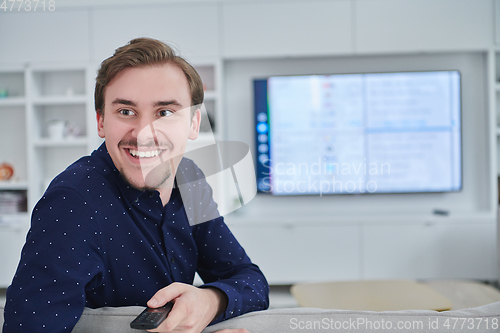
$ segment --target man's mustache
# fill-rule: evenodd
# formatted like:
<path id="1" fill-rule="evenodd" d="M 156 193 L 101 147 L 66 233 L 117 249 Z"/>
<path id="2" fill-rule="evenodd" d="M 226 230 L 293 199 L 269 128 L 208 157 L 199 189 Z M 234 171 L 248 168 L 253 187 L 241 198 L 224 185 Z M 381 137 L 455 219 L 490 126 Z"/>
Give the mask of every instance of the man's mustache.
<path id="1" fill-rule="evenodd" d="M 173 150 L 173 145 L 170 141 L 166 140 L 158 141 L 160 142 L 154 142 L 156 141 L 151 139 L 151 140 L 144 141 L 139 142 L 137 138 L 132 138 L 128 139 L 124 139 L 122 140 L 118 143 L 118 147 L 124 147 L 122 146 L 129 147 L 138 149 L 141 148 L 151 148 L 166 149 Z"/>

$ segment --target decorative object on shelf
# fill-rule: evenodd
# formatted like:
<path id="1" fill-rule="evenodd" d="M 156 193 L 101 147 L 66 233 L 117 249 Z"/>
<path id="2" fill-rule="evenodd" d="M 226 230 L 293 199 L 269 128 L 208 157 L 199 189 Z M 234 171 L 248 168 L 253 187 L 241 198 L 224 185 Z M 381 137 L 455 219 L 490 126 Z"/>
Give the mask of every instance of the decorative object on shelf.
<path id="1" fill-rule="evenodd" d="M 1 89 L 0 90 L 0 98 L 7 98 L 9 95 L 8 89 L 7 88 L 3 88 Z"/>
<path id="2" fill-rule="evenodd" d="M 0 191 L 0 214 L 14 214 L 27 211 L 27 195 L 26 191 L 12 190 L 5 191 Z"/>
<path id="3" fill-rule="evenodd" d="M 47 131 L 48 137 L 52 140 L 60 140 L 64 139 L 65 135 L 66 122 L 64 120 L 54 119 L 53 120 L 49 120 L 47 123 Z"/>
<path id="4" fill-rule="evenodd" d="M 68 138 L 75 138 L 80 136 L 81 134 L 81 128 L 75 123 L 71 121 L 66 121 L 65 123 L 65 127 L 64 136 Z"/>
<path id="5" fill-rule="evenodd" d="M 3 163 L 1 164 L 0 165 L 0 180 L 7 180 L 11 179 L 14 173 L 14 169 L 13 166 L 7 163 Z"/>
<path id="6" fill-rule="evenodd" d="M 62 140 L 66 138 L 75 138 L 81 136 L 81 128 L 75 123 L 71 121 L 67 121 L 58 119 L 52 119 L 47 122 L 47 131 L 48 137 L 52 140 L 57 141 Z"/>

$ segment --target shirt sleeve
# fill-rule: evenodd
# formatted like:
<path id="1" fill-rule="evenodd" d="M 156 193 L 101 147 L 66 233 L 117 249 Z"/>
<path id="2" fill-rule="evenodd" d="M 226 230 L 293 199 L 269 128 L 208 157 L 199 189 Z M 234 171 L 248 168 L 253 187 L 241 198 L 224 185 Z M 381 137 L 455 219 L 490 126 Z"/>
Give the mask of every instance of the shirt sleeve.
<path id="1" fill-rule="evenodd" d="M 23 248 L 19 265 L 11 286 L 7 289 L 3 333 L 20 332 L 70 332 L 79 319 L 85 307 L 85 293 L 96 287 L 102 278 L 102 260 L 98 238 L 98 230 L 93 212 L 85 200 L 73 189 L 57 187 L 49 190 L 34 208 L 30 230 Z"/>
<path id="2" fill-rule="evenodd" d="M 198 273 L 205 283 L 202 287 L 216 287 L 226 294 L 228 302 L 226 310 L 222 315 L 214 320 L 211 324 L 219 322 L 248 312 L 267 309 L 269 304 L 269 286 L 263 274 L 257 265 L 253 264 L 234 236 L 220 217 L 214 220 L 197 225 L 195 240 L 197 244 L 199 253 L 198 266 Z"/>
<path id="3" fill-rule="evenodd" d="M 248 312 L 267 309 L 269 304 L 269 285 L 263 274 L 257 265 L 253 264 L 248 256 L 224 222 L 217 209 L 217 205 L 214 201 L 212 189 L 206 180 L 203 172 L 190 161 L 184 159 L 183 180 L 179 183 L 188 185 L 182 198 L 186 212 L 194 211 L 193 215 L 196 222 L 193 228 L 193 234 L 198 250 L 198 272 L 205 284 L 200 287 L 216 287 L 226 294 L 228 302 L 226 311 L 210 324 L 213 324 Z"/>

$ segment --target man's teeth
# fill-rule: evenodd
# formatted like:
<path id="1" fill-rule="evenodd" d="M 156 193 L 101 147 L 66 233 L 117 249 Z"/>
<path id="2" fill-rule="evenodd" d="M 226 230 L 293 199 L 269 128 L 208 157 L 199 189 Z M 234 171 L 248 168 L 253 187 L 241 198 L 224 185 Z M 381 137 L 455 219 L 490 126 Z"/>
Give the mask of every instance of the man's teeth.
<path id="1" fill-rule="evenodd" d="M 162 151 L 160 150 L 145 151 L 141 151 L 130 149 L 129 150 L 130 154 L 135 157 L 143 158 L 154 157 L 159 155 Z"/>

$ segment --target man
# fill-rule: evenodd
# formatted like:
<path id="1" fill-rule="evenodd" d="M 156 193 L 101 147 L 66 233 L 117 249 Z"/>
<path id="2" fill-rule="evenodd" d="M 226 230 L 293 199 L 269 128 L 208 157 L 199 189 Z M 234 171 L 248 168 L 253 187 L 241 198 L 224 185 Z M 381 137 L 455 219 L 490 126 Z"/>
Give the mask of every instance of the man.
<path id="1" fill-rule="evenodd" d="M 168 317 L 156 331 L 174 331 L 199 332 L 207 325 L 251 311 L 267 308 L 269 287 L 261 271 L 250 260 L 218 214 L 216 205 L 211 198 L 211 190 L 194 163 L 182 157 L 188 139 L 197 139 L 201 116 L 198 107 L 203 101 L 203 87 L 199 75 L 185 60 L 176 56 L 168 46 L 156 40 L 139 38 L 116 50 L 115 54 L 102 63 L 96 80 L 95 99 L 98 133 L 106 142 L 90 156 L 83 157 L 55 178 L 32 212 L 32 223 L 15 277 L 7 292 L 3 332 L 71 332 L 85 307 L 124 306 L 137 305 L 159 307 L 172 300 L 175 304 Z M 202 215 L 215 218 L 202 223 L 190 223 L 188 216 Z M 192 286 L 196 271 L 206 283 L 198 288 Z M 188 195 L 181 196 L 178 184 L 188 187 Z M 187 210 L 196 210 L 195 214 L 186 214 Z"/>

